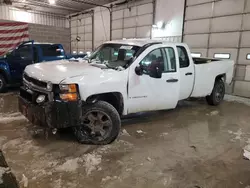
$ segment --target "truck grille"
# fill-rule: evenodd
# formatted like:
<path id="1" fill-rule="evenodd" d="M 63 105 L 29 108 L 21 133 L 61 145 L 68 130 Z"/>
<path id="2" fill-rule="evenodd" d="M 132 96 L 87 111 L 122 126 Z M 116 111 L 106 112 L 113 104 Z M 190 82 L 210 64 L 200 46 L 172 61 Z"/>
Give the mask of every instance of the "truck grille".
<path id="1" fill-rule="evenodd" d="M 28 75 L 24 73 L 23 77 L 25 81 L 26 81 L 33 84 L 34 85 L 45 89 L 47 87 L 47 83 L 36 79 L 28 76 Z"/>

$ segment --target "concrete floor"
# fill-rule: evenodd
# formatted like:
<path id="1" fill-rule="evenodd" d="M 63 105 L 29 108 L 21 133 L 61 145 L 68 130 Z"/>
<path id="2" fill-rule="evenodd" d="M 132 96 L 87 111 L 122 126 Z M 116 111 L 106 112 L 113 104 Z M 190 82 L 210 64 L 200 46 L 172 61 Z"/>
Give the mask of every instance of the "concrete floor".
<path id="1" fill-rule="evenodd" d="M 225 102 L 219 107 L 208 106 L 204 101 L 188 101 L 181 104 L 175 110 L 150 113 L 128 118 L 123 121 L 123 131 L 117 141 L 110 145 L 98 147 L 78 144 L 67 130 L 57 135 L 51 135 L 47 141 L 42 134 L 34 138 L 29 131 L 31 126 L 17 111 L 16 94 L 0 94 L 0 144 L 9 165 L 20 182 L 23 175 L 28 179 L 29 188 L 96 188 L 100 187 L 111 188 L 128 188 L 132 187 L 141 188 L 208 188 L 212 187 L 227 188 L 247 188 L 250 184 L 250 161 L 243 159 L 242 149 L 245 145 L 250 144 L 250 106 L 238 103 Z M 22 181 L 21 187 L 26 182 Z"/>

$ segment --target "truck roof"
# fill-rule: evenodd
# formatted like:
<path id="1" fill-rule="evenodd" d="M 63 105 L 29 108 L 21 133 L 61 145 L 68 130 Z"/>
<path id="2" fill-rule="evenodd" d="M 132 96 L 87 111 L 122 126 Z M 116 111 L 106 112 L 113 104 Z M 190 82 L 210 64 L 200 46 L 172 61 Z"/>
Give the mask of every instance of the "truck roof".
<path id="1" fill-rule="evenodd" d="M 153 43 L 157 43 L 158 42 L 164 44 L 174 44 L 178 45 L 179 44 L 184 44 L 182 43 L 170 42 L 165 40 L 159 39 L 124 39 L 122 40 L 115 40 L 106 42 L 104 43 L 120 44 L 130 45 L 137 46 L 141 47 L 147 44 Z"/>

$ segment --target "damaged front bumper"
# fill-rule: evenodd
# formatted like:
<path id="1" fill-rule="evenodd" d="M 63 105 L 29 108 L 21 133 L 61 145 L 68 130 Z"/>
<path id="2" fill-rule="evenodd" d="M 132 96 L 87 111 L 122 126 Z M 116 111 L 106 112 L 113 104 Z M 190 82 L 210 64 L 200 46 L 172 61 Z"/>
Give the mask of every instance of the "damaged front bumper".
<path id="1" fill-rule="evenodd" d="M 82 103 L 80 100 L 72 102 L 67 102 L 51 97 L 51 93 L 45 93 L 28 89 L 24 87 L 21 87 L 20 94 L 18 98 L 19 106 L 19 110 L 32 124 L 46 128 L 57 128 L 55 129 L 64 128 L 78 126 L 81 124 L 80 122 L 82 110 Z M 41 95 L 45 95 L 45 99 L 43 102 L 39 103 L 35 100 Z"/>

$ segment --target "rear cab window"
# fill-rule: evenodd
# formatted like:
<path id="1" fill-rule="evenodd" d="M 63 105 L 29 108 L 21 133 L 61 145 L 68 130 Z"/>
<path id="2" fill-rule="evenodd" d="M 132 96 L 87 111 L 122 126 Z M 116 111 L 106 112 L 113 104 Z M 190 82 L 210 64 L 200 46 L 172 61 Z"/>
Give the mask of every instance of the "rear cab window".
<path id="1" fill-rule="evenodd" d="M 180 68 L 184 68 L 189 67 L 190 63 L 188 54 L 186 48 L 182 46 L 177 46 L 177 49 L 179 58 Z"/>
<path id="2" fill-rule="evenodd" d="M 47 57 L 64 57 L 65 55 L 65 53 L 61 45 L 55 44 L 52 45 L 48 44 L 44 44 L 40 45 L 40 47 L 42 52 L 42 56 Z"/>

